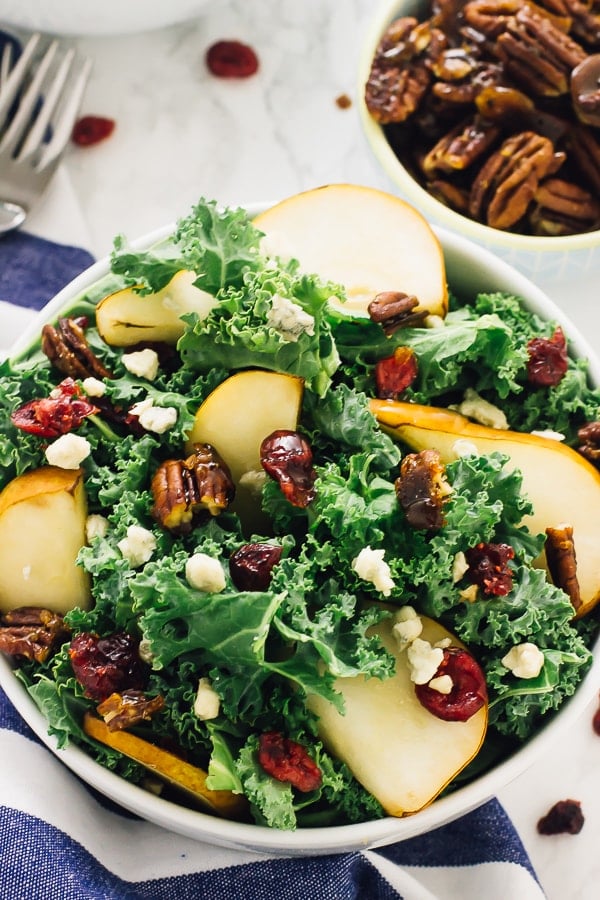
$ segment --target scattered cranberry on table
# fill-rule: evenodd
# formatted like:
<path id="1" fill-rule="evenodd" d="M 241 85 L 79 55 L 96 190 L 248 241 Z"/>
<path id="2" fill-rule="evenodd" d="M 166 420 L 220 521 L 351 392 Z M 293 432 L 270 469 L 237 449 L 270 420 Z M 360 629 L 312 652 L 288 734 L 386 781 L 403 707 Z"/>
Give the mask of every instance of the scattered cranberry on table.
<path id="1" fill-rule="evenodd" d="M 87 115 L 80 118 L 75 124 L 72 133 L 72 142 L 79 146 L 92 146 L 106 139 L 111 136 L 115 128 L 116 124 L 114 120 L 106 117 L 91 115 Z"/>
<path id="2" fill-rule="evenodd" d="M 259 60 L 254 50 L 248 45 L 236 40 L 220 40 L 209 47 L 206 54 L 206 63 L 210 72 L 218 78 L 246 78 L 255 74 L 259 67 Z"/>
<path id="3" fill-rule="evenodd" d="M 539 819 L 537 826 L 538 833 L 542 835 L 551 835 L 564 833 L 577 834 L 581 831 L 584 823 L 584 818 L 581 808 L 581 802 L 576 800 L 569 799 L 556 802 L 546 815 Z"/>

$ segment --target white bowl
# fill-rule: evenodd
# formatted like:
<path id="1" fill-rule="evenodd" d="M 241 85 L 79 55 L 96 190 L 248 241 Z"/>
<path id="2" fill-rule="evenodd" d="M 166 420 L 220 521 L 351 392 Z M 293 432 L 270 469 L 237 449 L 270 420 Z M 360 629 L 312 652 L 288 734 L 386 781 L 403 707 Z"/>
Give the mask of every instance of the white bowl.
<path id="1" fill-rule="evenodd" d="M 52 34 L 102 36 L 141 32 L 188 20 L 196 16 L 206 4 L 207 0 L 4 0 L 0 14 L 3 24 Z"/>
<path id="2" fill-rule="evenodd" d="M 580 278 L 587 273 L 600 272 L 600 231 L 557 237 L 528 236 L 501 231 L 479 223 L 454 211 L 436 199 L 419 184 L 402 164 L 391 147 L 382 128 L 370 115 L 364 99 L 364 91 L 377 45 L 387 26 L 399 16 L 425 16 L 430 4 L 425 0 L 383 0 L 371 22 L 363 45 L 359 67 L 358 106 L 364 132 L 375 157 L 402 197 L 421 211 L 429 221 L 459 233 L 496 253 L 530 278 L 543 277 L 545 282 Z"/>
<path id="3" fill-rule="evenodd" d="M 427 832 L 458 817 L 484 803 L 551 749 L 553 742 L 572 728 L 598 690 L 600 679 L 600 642 L 596 643 L 592 667 L 574 694 L 540 732 L 510 758 L 470 784 L 436 801 L 424 810 L 405 818 L 386 818 L 366 823 L 322 828 L 308 828 L 290 832 L 228 821 L 182 807 L 127 782 L 94 761 L 75 745 L 58 750 L 55 738 L 47 734 L 47 723 L 22 685 L 14 676 L 8 659 L 0 657 L 0 684 L 14 705 L 33 730 L 61 761 L 95 789 L 141 817 L 187 837 L 222 846 L 290 855 L 312 855 L 364 849 L 398 842 Z M 528 308 L 542 317 L 558 321 L 568 336 L 572 353 L 590 359 L 592 381 L 600 385 L 600 363 L 589 346 L 561 311 L 530 281 L 494 255 L 463 238 L 441 229 L 435 229 L 443 245 L 449 283 L 456 289 L 472 297 L 477 291 L 504 291 L 523 297 Z M 12 355 L 17 355 L 28 348 L 38 336 L 43 323 L 55 319 L 59 311 L 109 272 L 109 260 L 105 259 L 92 266 L 59 293 L 38 316 L 14 346 Z M 135 242 L 134 248 L 146 248 L 169 235 L 171 226 Z M 258 213 L 262 207 L 249 207 L 251 215 Z"/>

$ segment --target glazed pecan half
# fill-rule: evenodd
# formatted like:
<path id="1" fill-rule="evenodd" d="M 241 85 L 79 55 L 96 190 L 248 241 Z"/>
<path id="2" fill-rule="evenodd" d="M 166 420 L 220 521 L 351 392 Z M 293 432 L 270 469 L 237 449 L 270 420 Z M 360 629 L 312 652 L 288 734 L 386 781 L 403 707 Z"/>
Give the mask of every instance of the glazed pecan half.
<path id="1" fill-rule="evenodd" d="M 596 196 L 600 196 L 600 143 L 589 128 L 582 126 L 575 126 L 569 132 L 567 139 L 569 153 L 583 177 Z"/>
<path id="2" fill-rule="evenodd" d="M 487 159 L 474 180 L 471 188 L 469 209 L 473 217 L 495 228 L 502 229 L 511 228 L 525 215 L 538 187 L 539 181 L 551 171 L 555 164 L 554 149 L 551 141 L 532 132 L 522 132 L 506 139 L 498 150 Z"/>
<path id="3" fill-rule="evenodd" d="M 547 178 L 538 188 L 534 195 L 535 205 L 529 217 L 534 233 L 549 236 L 575 234 L 593 230 L 600 227 L 600 204 L 589 191 L 573 183 L 557 178 Z"/>
<path id="4" fill-rule="evenodd" d="M 42 329 L 42 350 L 55 368 L 66 375 L 76 379 L 84 379 L 88 377 L 95 377 L 99 379 L 112 378 L 112 374 L 95 354 L 90 347 L 85 334 L 86 319 L 82 318 L 61 317 L 58 322 L 56 327 L 50 324 L 44 325 Z"/>
<path id="5" fill-rule="evenodd" d="M 368 306 L 368 311 L 371 321 L 382 326 L 384 332 L 388 337 L 400 328 L 407 327 L 413 327 L 421 324 L 428 314 L 427 310 L 414 311 L 419 302 L 416 296 L 397 291 L 387 291 L 377 294 Z"/>
<path id="6" fill-rule="evenodd" d="M 426 177 L 433 178 L 437 172 L 448 173 L 465 170 L 484 155 L 499 137 L 500 130 L 497 126 L 477 115 L 454 127 L 436 143 L 423 160 L 421 166 Z"/>
<path id="7" fill-rule="evenodd" d="M 162 709 L 164 705 L 164 698 L 160 695 L 148 698 L 142 691 L 132 689 L 119 693 L 115 692 L 110 695 L 98 705 L 97 711 L 103 718 L 110 731 L 124 730 L 140 722 L 149 720 L 154 714 Z"/>
<path id="8" fill-rule="evenodd" d="M 62 615 L 47 609 L 32 607 L 20 607 L 3 614 L 0 618 L 0 651 L 11 656 L 24 657 L 40 663 L 46 660 L 54 648 L 67 639 L 69 635 L 69 629 L 64 623 Z"/>
<path id="9" fill-rule="evenodd" d="M 548 567 L 553 583 L 564 591 L 569 597 L 576 612 L 581 605 L 581 599 L 580 588 L 577 576 L 577 565 L 575 547 L 573 540 L 573 528 L 567 524 L 561 524 L 555 527 L 546 528 L 545 554 Z"/>
<path id="10" fill-rule="evenodd" d="M 579 0 L 563 0 L 566 10 L 572 21 L 571 32 L 574 35 L 592 50 L 600 49 L 600 5 L 597 0 L 588 0 L 584 3 Z"/>
<path id="11" fill-rule="evenodd" d="M 578 436 L 579 444 L 576 449 L 582 455 L 592 463 L 600 468 L 600 420 L 587 423 L 578 430 Z"/>
<path id="12" fill-rule="evenodd" d="M 504 64 L 507 72 L 516 82 L 534 95 L 547 97 L 567 94 L 569 90 L 569 79 L 571 70 L 584 60 L 587 54 L 581 46 L 551 22 L 548 18 L 538 14 L 526 3 L 506 24 L 506 28 L 498 37 L 493 47 L 493 52 Z"/>
<path id="13" fill-rule="evenodd" d="M 194 517 L 201 512 L 207 512 L 211 515 L 217 515 L 229 506 L 235 496 L 235 488 L 228 467 L 213 447 L 208 444 L 195 444 L 193 453 L 184 460 L 169 459 L 160 464 L 153 477 L 151 487 L 154 500 L 152 515 L 161 526 L 177 534 L 187 533 L 192 529 Z"/>

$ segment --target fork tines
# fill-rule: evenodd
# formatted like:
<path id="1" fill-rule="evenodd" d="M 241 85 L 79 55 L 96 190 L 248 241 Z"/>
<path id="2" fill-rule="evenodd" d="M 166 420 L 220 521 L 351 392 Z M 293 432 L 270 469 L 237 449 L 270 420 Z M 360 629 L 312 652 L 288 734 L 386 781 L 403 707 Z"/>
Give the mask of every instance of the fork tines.
<path id="1" fill-rule="evenodd" d="M 29 38 L 16 62 L 12 66 L 12 48 L 6 44 L 0 63 L 0 160 L 7 157 L 20 162 L 29 161 L 38 172 L 49 165 L 59 156 L 68 141 L 83 95 L 91 67 L 91 60 L 78 57 L 73 48 L 64 50 L 57 40 L 51 40 L 44 48 L 41 34 L 34 34 Z"/>

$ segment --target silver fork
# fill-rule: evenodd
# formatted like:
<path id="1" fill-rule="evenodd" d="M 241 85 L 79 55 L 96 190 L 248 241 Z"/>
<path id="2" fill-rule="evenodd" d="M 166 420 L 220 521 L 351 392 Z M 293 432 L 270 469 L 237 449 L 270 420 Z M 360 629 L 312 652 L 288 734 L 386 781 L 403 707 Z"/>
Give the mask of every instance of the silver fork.
<path id="1" fill-rule="evenodd" d="M 47 187 L 68 143 L 80 106 L 91 69 L 91 61 L 87 58 L 78 58 L 72 48 L 61 54 L 59 42 L 53 39 L 42 53 L 37 52 L 42 40 L 41 34 L 34 34 L 29 39 L 16 63 L 12 65 L 11 45 L 6 44 L 0 62 L 0 233 L 12 230 L 22 224 L 33 205 L 37 202 Z"/>

